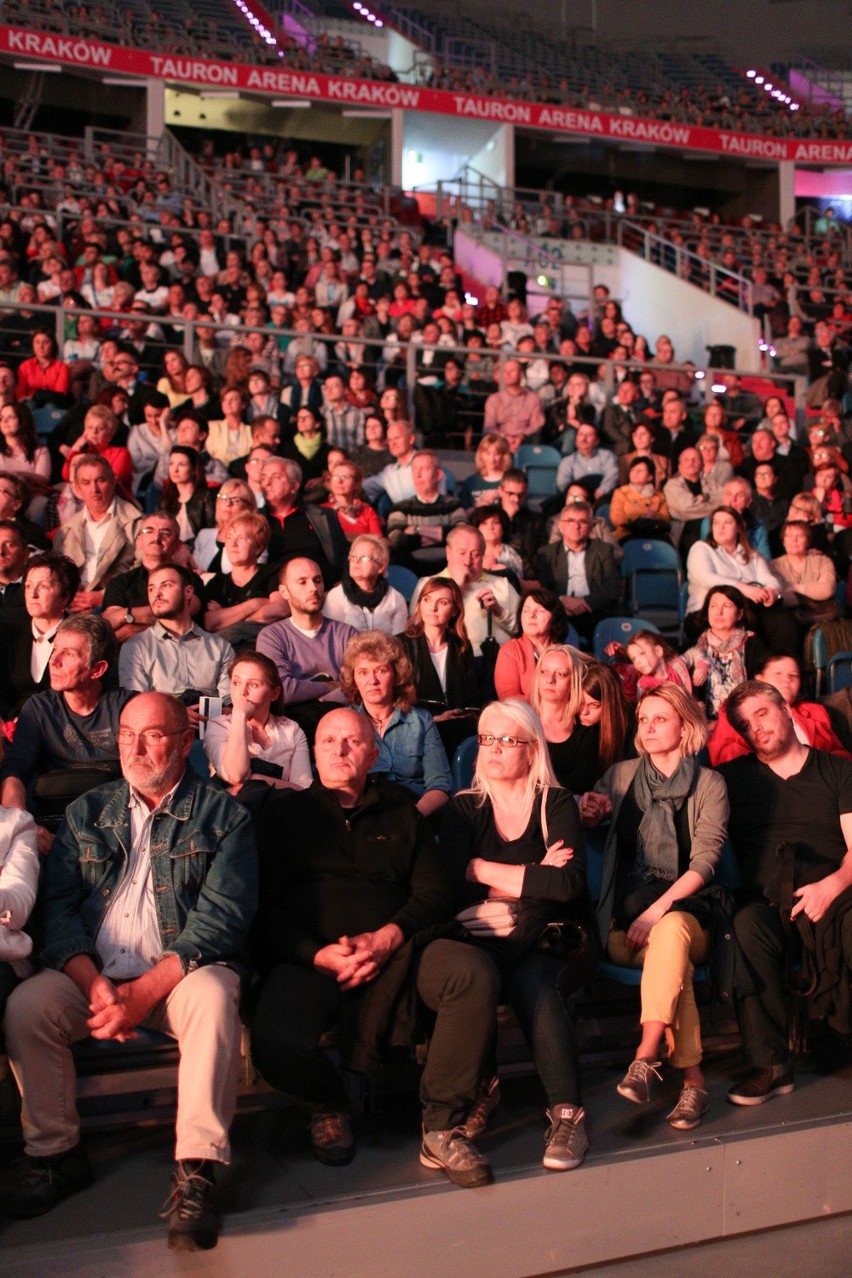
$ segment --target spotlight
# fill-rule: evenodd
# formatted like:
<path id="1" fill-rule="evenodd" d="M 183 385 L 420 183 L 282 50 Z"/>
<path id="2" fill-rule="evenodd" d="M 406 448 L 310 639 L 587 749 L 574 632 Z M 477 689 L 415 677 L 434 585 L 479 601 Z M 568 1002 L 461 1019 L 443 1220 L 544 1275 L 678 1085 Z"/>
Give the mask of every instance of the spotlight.
<path id="1" fill-rule="evenodd" d="M 756 76 L 755 79 L 755 84 L 760 85 L 764 83 L 764 77 L 760 76 Z"/>
<path id="2" fill-rule="evenodd" d="M 748 69 L 745 75 L 749 78 L 755 78 L 757 74 L 756 70 L 752 69 Z"/>

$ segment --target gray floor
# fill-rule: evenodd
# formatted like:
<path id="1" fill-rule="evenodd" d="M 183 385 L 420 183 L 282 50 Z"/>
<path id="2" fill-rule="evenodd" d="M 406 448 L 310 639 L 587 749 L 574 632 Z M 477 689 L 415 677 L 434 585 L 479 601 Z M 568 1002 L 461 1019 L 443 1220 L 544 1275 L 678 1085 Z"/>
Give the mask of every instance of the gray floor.
<path id="1" fill-rule="evenodd" d="M 676 1080 L 669 1075 L 648 1109 L 633 1107 L 614 1092 L 621 1070 L 601 1069 L 588 1073 L 585 1098 L 592 1149 L 585 1168 L 568 1176 L 553 1177 L 540 1169 L 544 1115 L 535 1079 L 512 1075 L 503 1082 L 503 1100 L 482 1143 L 493 1162 L 503 1216 L 530 1194 L 531 1211 L 541 1210 L 542 1193 L 572 1196 L 574 1208 L 593 1183 L 604 1187 L 582 1210 L 587 1239 L 609 1228 L 611 1213 L 635 1210 L 636 1197 L 620 1200 L 626 1184 L 641 1193 L 643 1169 L 634 1163 L 648 1157 L 677 1174 L 697 1161 L 710 1163 L 729 1140 L 817 1128 L 831 1116 L 852 1118 L 852 1065 L 828 1076 L 813 1068 L 799 1070 L 797 1091 L 754 1110 L 727 1105 L 723 1094 L 739 1069 L 737 1054 L 721 1053 L 707 1063 L 712 1106 L 703 1126 L 694 1133 L 676 1133 L 664 1120 L 676 1097 Z M 310 1233 L 351 1212 L 361 1228 L 405 1229 L 405 1205 L 432 1219 L 459 1211 L 462 1237 L 467 1216 L 473 1222 L 479 1196 L 452 1189 L 441 1175 L 419 1166 L 416 1097 L 409 1091 L 390 1091 L 379 1097 L 380 1113 L 360 1125 L 358 1155 L 350 1168 L 329 1169 L 313 1160 L 302 1125 L 291 1110 L 275 1109 L 238 1116 L 233 1129 L 234 1161 L 221 1177 L 221 1200 L 226 1222 L 218 1252 L 203 1258 L 205 1274 L 245 1273 L 248 1257 L 257 1254 L 257 1274 L 271 1272 L 268 1259 L 298 1232 L 310 1251 Z M 84 1278 L 134 1278 L 139 1274 L 200 1273 L 202 1257 L 182 1261 L 179 1270 L 165 1249 L 158 1214 L 167 1192 L 171 1166 L 170 1126 L 153 1124 L 89 1132 L 87 1142 L 97 1175 L 96 1184 L 35 1222 L 0 1221 L 0 1272 L 7 1278 Z M 643 1275 L 693 1272 L 693 1254 L 705 1276 L 718 1271 L 705 1266 L 718 1263 L 727 1276 L 753 1271 L 749 1257 L 762 1254 L 760 1240 L 743 1239 L 695 1249 L 589 1270 L 594 1273 Z M 835 1243 L 850 1223 L 835 1221 L 841 1230 L 813 1234 L 824 1241 L 826 1262 L 821 1268 L 795 1270 L 799 1275 L 852 1273 L 852 1262 L 837 1270 Z M 15 1142 L 5 1142 L 0 1163 L 0 1190 L 7 1192 L 14 1182 Z M 347 1274 L 395 1274 L 394 1262 L 381 1260 L 383 1242 L 376 1253 L 375 1269 L 368 1260 Z M 489 1272 L 463 1260 L 464 1246 L 457 1261 L 436 1266 L 434 1273 Z M 565 1272 L 562 1264 L 502 1270 L 511 1274 Z M 316 1269 L 303 1259 L 300 1272 L 310 1278 L 334 1272 L 325 1261 Z M 846 1167 L 836 1169 L 846 1185 L 852 1182 L 852 1141 L 847 1141 Z M 764 1244 L 786 1254 L 777 1234 L 768 1234 Z M 724 1267 L 729 1254 L 736 1268 Z M 808 1243 L 808 1263 L 816 1255 Z M 598 1181 L 586 1176 L 593 1167 Z"/>
<path id="2" fill-rule="evenodd" d="M 671 1252 L 563 1272 L 575 1275 L 592 1275 L 596 1278 L 682 1278 L 686 1273 L 708 1278 L 737 1278 L 741 1275 L 771 1274 L 773 1278 L 847 1278 L 852 1270 L 852 1215 L 841 1215 L 824 1220 L 786 1227 L 676 1250 Z"/>

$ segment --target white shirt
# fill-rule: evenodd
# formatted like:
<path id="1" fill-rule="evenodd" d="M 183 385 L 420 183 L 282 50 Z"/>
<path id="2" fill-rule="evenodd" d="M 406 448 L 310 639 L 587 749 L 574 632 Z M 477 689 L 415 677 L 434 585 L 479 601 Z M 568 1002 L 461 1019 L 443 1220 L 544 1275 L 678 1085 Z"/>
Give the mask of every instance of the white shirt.
<path id="1" fill-rule="evenodd" d="M 163 949 L 154 899 L 150 846 L 153 819 L 174 795 L 178 782 L 152 811 L 147 804 L 131 787 L 128 807 L 130 818 L 130 846 L 126 871 L 114 892 L 97 934 L 96 941 L 104 975 L 115 981 L 132 979 L 151 969 L 161 958 Z"/>
<path id="2" fill-rule="evenodd" d="M 39 632 L 33 622 L 32 627 L 33 641 L 31 655 L 30 671 L 33 682 L 39 683 L 43 677 L 53 649 L 53 644 L 60 622 L 43 634 Z"/>
<path id="3" fill-rule="evenodd" d="M 448 645 L 446 645 L 438 651 L 429 650 L 429 654 L 439 680 L 442 691 L 446 692 L 446 678 L 448 649 Z"/>
<path id="4" fill-rule="evenodd" d="M 567 585 L 566 594 L 573 597 L 586 598 L 590 592 L 585 567 L 585 549 L 575 552 L 570 550 L 564 546 L 567 562 Z"/>
<path id="5" fill-rule="evenodd" d="M 291 720 L 283 716 L 270 716 L 266 726 L 269 744 L 263 748 L 253 740 L 247 749 L 251 758 L 258 758 L 283 767 L 282 779 L 256 777 L 279 789 L 288 783 L 298 788 L 308 788 L 313 781 L 309 749 L 304 732 Z M 223 754 L 228 742 L 232 721 L 230 715 L 224 715 L 207 723 L 204 741 L 204 749 L 213 770 L 221 776 Z"/>
<path id="6" fill-rule="evenodd" d="M 116 503 L 114 499 L 110 506 L 103 516 L 97 521 L 92 520 L 86 509 L 84 516 L 84 530 L 85 562 L 81 570 L 81 578 L 82 584 L 87 585 L 96 579 L 98 574 L 97 568 L 102 546 L 110 525 L 116 514 Z"/>

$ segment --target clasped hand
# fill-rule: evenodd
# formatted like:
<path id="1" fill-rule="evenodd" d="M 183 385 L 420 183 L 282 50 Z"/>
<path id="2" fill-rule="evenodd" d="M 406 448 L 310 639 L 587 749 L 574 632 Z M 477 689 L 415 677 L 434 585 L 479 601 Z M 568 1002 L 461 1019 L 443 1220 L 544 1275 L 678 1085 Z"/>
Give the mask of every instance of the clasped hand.
<path id="1" fill-rule="evenodd" d="M 400 928 L 390 924 L 376 931 L 362 933 L 352 937 L 342 936 L 337 941 L 322 948 L 314 957 L 314 966 L 319 970 L 333 976 L 344 990 L 353 989 L 374 980 L 403 940 Z"/>
<path id="2" fill-rule="evenodd" d="M 87 1023 L 92 1037 L 99 1039 L 112 1039 L 123 1042 L 137 1037 L 136 1028 L 144 1017 L 148 1009 L 142 1006 L 135 997 L 134 981 L 129 981 L 116 985 L 105 976 L 99 974 L 92 983 L 89 992 L 89 1006 L 92 1014 Z"/>

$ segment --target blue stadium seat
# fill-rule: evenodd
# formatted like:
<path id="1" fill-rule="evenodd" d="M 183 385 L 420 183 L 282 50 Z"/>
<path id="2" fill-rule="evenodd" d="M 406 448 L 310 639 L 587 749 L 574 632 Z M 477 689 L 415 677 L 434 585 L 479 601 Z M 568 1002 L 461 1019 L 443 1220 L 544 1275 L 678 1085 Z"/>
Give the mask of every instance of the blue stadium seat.
<path id="1" fill-rule="evenodd" d="M 407 604 L 410 603 L 413 593 L 417 585 L 418 578 L 412 570 L 402 565 L 390 564 L 387 570 L 387 578 L 390 585 L 402 594 Z"/>
<path id="2" fill-rule="evenodd" d="M 605 650 L 609 644 L 616 642 L 625 646 L 634 634 L 643 629 L 659 633 L 659 628 L 643 618 L 625 617 L 611 617 L 599 622 L 594 631 L 592 646 L 595 658 L 600 661 L 606 661 Z"/>
<path id="3" fill-rule="evenodd" d="M 475 762 L 478 750 L 478 744 L 476 736 L 471 736 L 463 741 L 456 749 L 451 765 L 454 793 L 469 788 L 473 777 Z"/>
<path id="4" fill-rule="evenodd" d="M 677 550 L 666 540 L 637 540 L 625 543 L 621 571 L 628 583 L 628 606 L 632 614 L 653 623 L 663 631 L 680 630 L 682 619 L 680 594 L 683 581 L 683 574 Z"/>
<path id="5" fill-rule="evenodd" d="M 830 694 L 852 686 L 852 652 L 848 651 L 835 652 L 827 663 L 827 690 Z"/>
<path id="6" fill-rule="evenodd" d="M 44 405 L 33 409 L 32 413 L 37 435 L 45 437 L 53 433 L 59 423 L 65 415 L 65 410 L 52 405 Z"/>
<path id="7" fill-rule="evenodd" d="M 544 445 L 521 445 L 516 452 L 514 458 L 514 465 L 524 470 L 528 479 L 528 497 L 533 506 L 540 505 L 542 499 L 556 495 L 556 475 L 562 458 L 557 449 Z"/>

